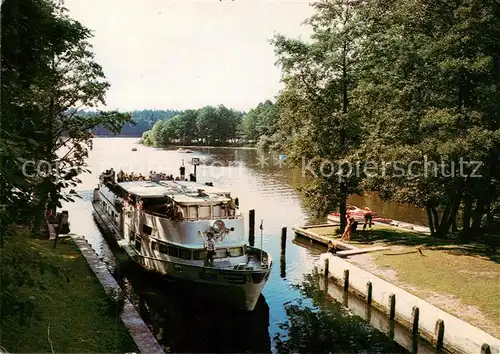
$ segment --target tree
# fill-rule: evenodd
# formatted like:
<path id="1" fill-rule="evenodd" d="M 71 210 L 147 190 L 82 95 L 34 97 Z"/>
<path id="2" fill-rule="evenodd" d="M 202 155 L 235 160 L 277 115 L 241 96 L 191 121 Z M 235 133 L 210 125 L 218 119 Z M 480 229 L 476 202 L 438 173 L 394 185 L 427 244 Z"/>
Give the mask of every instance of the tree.
<path id="1" fill-rule="evenodd" d="M 258 141 L 260 137 L 267 136 L 263 139 L 269 138 L 276 133 L 278 126 L 279 113 L 278 106 L 269 100 L 268 100 L 263 103 L 259 103 L 257 107 L 249 111 L 243 118 L 242 124 L 243 126 L 243 132 L 247 140 L 254 141 Z"/>
<path id="2" fill-rule="evenodd" d="M 26 183 L 26 191 L 35 206 L 35 220 L 34 231 L 38 231 L 48 201 L 51 207 L 60 206 L 59 199 L 65 197 L 61 192 L 62 188 L 78 183 L 77 175 L 86 169 L 85 159 L 91 146 L 91 129 L 97 126 L 104 126 L 110 130 L 119 132 L 123 124 L 130 121 L 130 115 L 116 112 L 101 112 L 91 117 L 80 115 L 81 108 L 95 107 L 100 104 L 104 104 L 104 97 L 109 85 L 104 79 L 102 68 L 96 63 L 88 40 L 91 36 L 90 31 L 79 23 L 69 18 L 61 4 L 40 0 L 31 0 L 24 2 L 6 2 L 2 7 L 2 19 L 6 25 L 2 35 L 9 39 L 4 43 L 2 54 L 2 75 L 10 79 L 10 87 L 2 85 L 2 100 L 5 91 L 6 112 L 9 117 L 8 123 L 2 127 L 11 139 L 25 139 L 32 148 L 23 151 L 22 155 L 17 158 L 17 170 L 22 172 L 23 178 Z M 45 160 L 50 166 L 46 171 L 33 173 L 29 177 L 26 171 L 27 163 L 37 163 Z M 26 51 L 21 57 L 18 47 L 25 39 L 27 43 Z M 7 190 L 12 190 L 12 186 L 6 185 Z"/>
<path id="3" fill-rule="evenodd" d="M 384 176 L 365 180 L 365 187 L 378 192 L 384 198 L 413 204 L 427 209 L 432 235 L 444 238 L 455 224 L 460 209 L 462 209 L 463 236 L 479 235 L 483 218 L 491 209 L 491 200 L 498 199 L 498 189 L 495 182 L 498 178 L 499 142 L 498 128 L 499 68 L 498 42 L 494 40 L 499 34 L 500 13 L 494 3 L 471 0 L 449 1 L 430 3 L 423 1 L 412 2 L 400 1 L 389 4 L 383 1 L 376 2 L 368 19 L 368 45 L 363 54 L 363 77 L 360 81 L 357 106 L 362 108 L 365 119 L 366 143 L 361 152 L 366 158 L 399 162 L 402 169 L 408 172 L 420 160 L 420 165 L 413 169 L 413 174 L 395 175 L 393 170 Z M 482 168 L 474 171 L 475 160 Z"/>
<path id="4" fill-rule="evenodd" d="M 311 44 L 279 35 L 273 40 L 278 58 L 278 63 L 282 68 L 285 87 L 278 99 L 280 111 L 280 127 L 290 138 L 286 146 L 289 159 L 292 163 L 308 170 L 313 177 L 303 191 L 309 206 L 315 210 L 318 215 L 324 215 L 340 206 L 342 231 L 346 224 L 346 203 L 348 195 L 357 191 L 357 178 L 341 168 L 342 162 L 359 143 L 359 135 L 357 118 L 350 109 L 350 98 L 356 83 L 358 61 L 357 54 L 360 49 L 361 33 L 359 29 L 362 25 L 358 15 L 362 2 L 348 0 L 318 1 L 313 4 L 317 12 L 306 22 L 312 26 L 314 32 L 311 38 Z"/>

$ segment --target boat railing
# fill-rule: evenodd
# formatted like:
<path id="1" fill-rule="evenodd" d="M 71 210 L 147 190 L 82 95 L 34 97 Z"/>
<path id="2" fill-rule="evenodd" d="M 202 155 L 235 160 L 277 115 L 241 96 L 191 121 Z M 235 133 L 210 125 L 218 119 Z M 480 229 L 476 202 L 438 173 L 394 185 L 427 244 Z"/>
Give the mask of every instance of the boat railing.
<path id="1" fill-rule="evenodd" d="M 190 218 L 184 217 L 181 219 L 178 220 L 180 221 L 196 221 L 201 220 L 199 221 L 208 220 L 230 219 L 239 219 L 243 218 L 243 214 L 237 214 L 235 215 L 216 216 L 202 217 L 194 217 Z M 161 213 L 159 213 L 147 210 L 142 210 L 147 214 L 148 214 L 159 217 L 171 219 L 170 217 L 165 214 Z"/>

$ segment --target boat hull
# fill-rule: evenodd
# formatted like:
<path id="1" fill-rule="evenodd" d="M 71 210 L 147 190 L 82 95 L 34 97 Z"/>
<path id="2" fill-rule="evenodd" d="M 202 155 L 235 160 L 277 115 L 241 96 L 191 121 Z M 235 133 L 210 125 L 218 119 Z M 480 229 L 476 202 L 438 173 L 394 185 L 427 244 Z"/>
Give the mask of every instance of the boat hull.
<path id="1" fill-rule="evenodd" d="M 191 291 L 195 292 L 201 296 L 212 300 L 219 305 L 229 306 L 235 309 L 246 311 L 253 311 L 257 303 L 261 293 L 267 282 L 270 272 L 258 274 L 253 273 L 253 277 L 248 274 L 237 274 L 243 272 L 219 270 L 215 268 L 201 267 L 192 267 L 164 261 L 151 260 L 144 265 L 142 262 L 135 262 L 147 270 L 161 276 L 168 277 L 172 280 L 180 282 Z M 200 274 L 203 274 L 204 279 L 200 279 Z M 252 277 L 260 281 L 252 281 Z M 182 271 L 178 271 L 179 267 L 182 267 Z M 204 280 L 208 278 L 213 280 Z"/>
<path id="2" fill-rule="evenodd" d="M 169 279 L 180 282 L 202 296 L 211 299 L 219 304 L 246 311 L 253 311 L 257 303 L 261 293 L 267 282 L 272 268 L 272 261 L 269 262 L 269 268 L 256 271 L 252 271 L 222 268 L 217 268 L 217 261 L 215 261 L 216 267 L 201 266 L 188 264 L 184 262 L 176 262 L 140 255 L 131 247 L 123 237 L 116 226 L 98 203 L 93 203 L 95 218 L 101 229 L 106 235 L 107 240 L 124 250 L 132 261 L 144 270 Z"/>

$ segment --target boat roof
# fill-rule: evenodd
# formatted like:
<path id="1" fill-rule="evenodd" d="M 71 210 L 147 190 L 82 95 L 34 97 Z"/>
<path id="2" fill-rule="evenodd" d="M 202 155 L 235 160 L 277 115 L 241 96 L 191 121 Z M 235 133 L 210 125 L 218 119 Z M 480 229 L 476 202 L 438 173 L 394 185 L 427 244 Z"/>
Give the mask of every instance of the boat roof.
<path id="1" fill-rule="evenodd" d="M 226 195 L 230 193 L 213 187 L 194 182 L 186 181 L 160 181 L 156 182 L 150 181 L 128 181 L 117 184 L 127 192 L 142 198 L 154 198 L 169 197 L 175 202 L 181 204 L 199 205 L 208 204 L 214 204 L 231 201 Z M 204 195 L 199 195 L 198 190 L 200 189 L 204 191 Z"/>

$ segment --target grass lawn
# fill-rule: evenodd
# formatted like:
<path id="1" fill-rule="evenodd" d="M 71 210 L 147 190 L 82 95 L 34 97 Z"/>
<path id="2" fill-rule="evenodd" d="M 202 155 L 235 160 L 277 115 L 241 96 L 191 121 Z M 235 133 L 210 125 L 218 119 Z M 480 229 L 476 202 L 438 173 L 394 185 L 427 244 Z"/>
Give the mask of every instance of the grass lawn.
<path id="1" fill-rule="evenodd" d="M 394 250 L 384 252 L 376 252 L 370 255 L 375 264 L 381 271 L 381 276 L 392 282 L 397 281 L 400 286 L 440 308 L 482 329 L 500 339 L 500 255 L 497 250 L 486 246 L 475 244 L 458 244 L 451 240 L 436 240 L 428 236 L 409 231 L 378 225 L 372 231 L 360 232 L 357 237 L 352 238 L 366 242 L 396 246 Z M 383 269 L 391 269 L 396 272 L 395 279 L 384 275 Z M 422 249 L 423 257 L 416 249 Z"/>
<path id="2" fill-rule="evenodd" d="M 110 353 L 138 352 L 137 347 L 119 317 L 119 307 L 111 301 L 76 246 L 71 239 L 61 239 L 54 250 L 52 241 L 32 239 L 23 232 L 19 230 L 16 235 L 10 236 L 6 241 L 5 248 L 0 250 L 7 272 L 17 272 L 16 268 L 27 274 L 26 279 L 35 279 L 34 283 L 28 280 L 8 290 L 18 298 L 32 301 L 35 306 L 35 313 L 27 322 L 22 320 L 15 314 L 3 315 L 0 333 L 0 345 L 9 352 Z M 35 269 L 40 267 L 46 270 L 41 274 Z M 2 295 L 6 294 L 7 288 L 2 288 Z"/>

